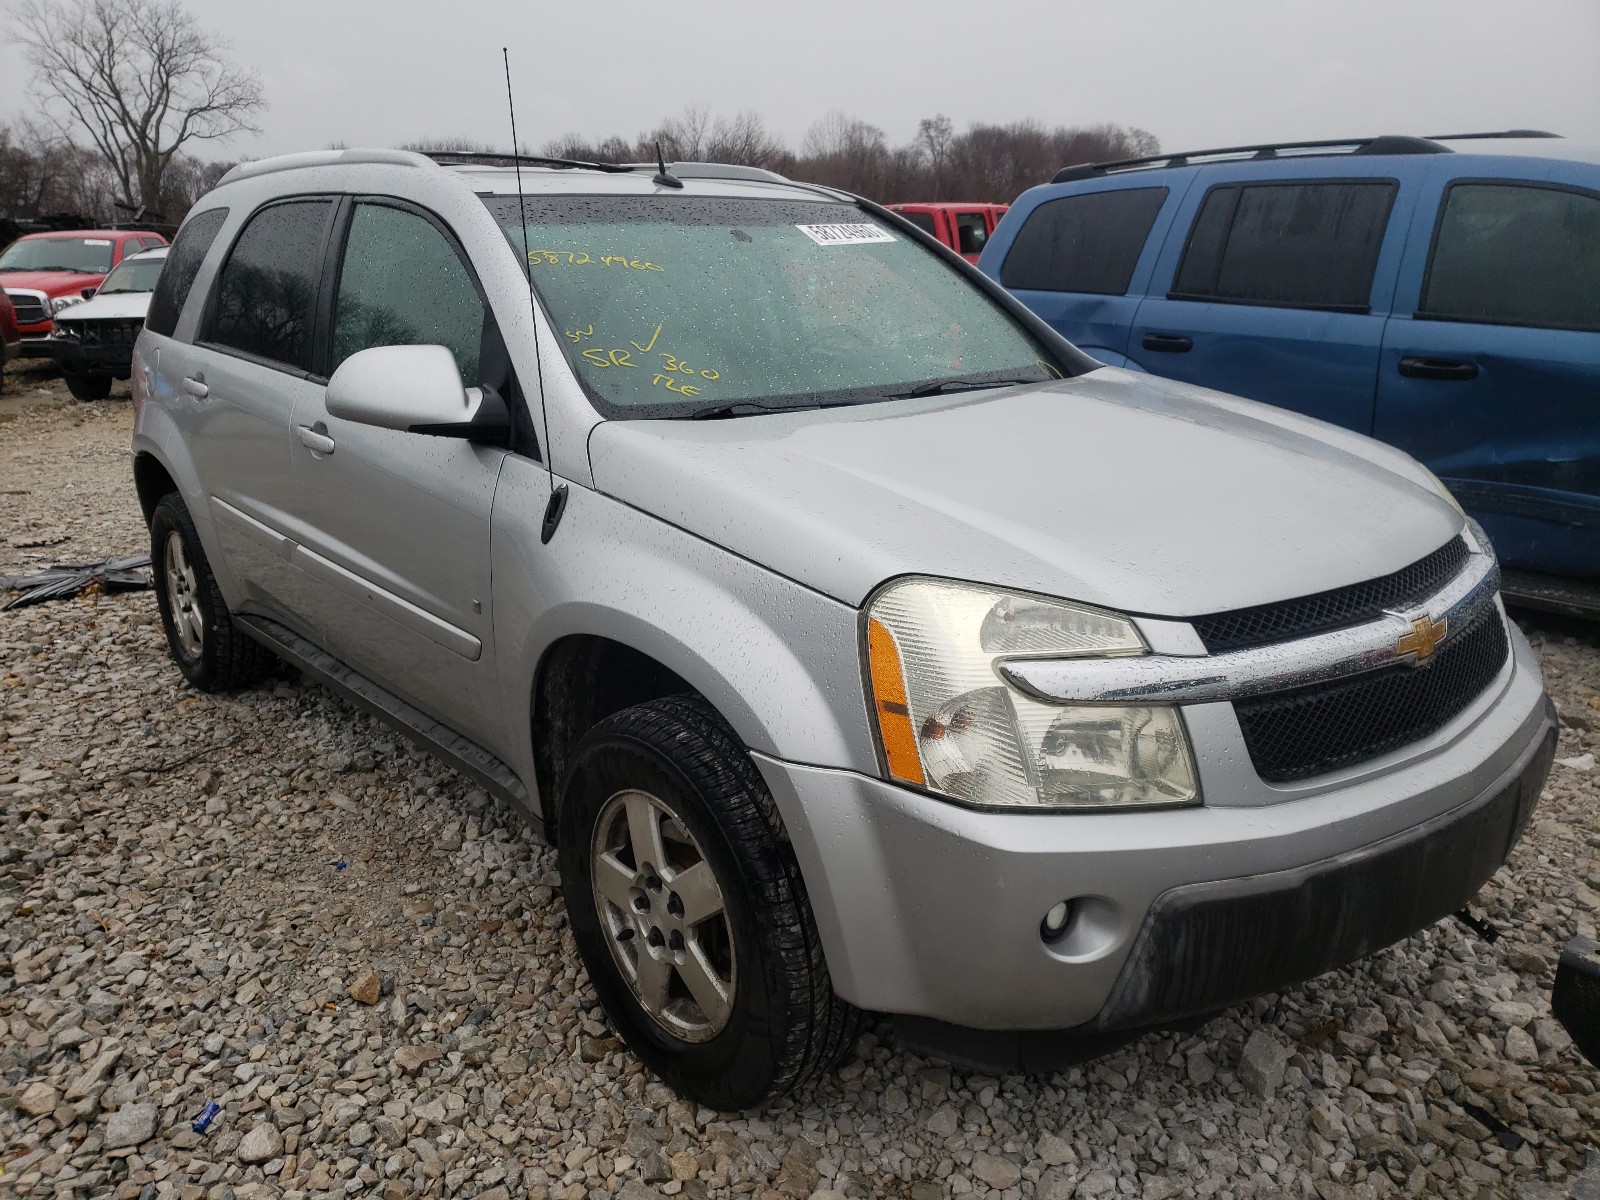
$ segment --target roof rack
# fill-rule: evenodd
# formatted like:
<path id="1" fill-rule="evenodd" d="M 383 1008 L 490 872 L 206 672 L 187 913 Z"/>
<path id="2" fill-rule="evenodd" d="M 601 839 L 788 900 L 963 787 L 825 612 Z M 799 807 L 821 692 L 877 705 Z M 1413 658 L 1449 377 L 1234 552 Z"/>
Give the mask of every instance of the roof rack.
<path id="1" fill-rule="evenodd" d="M 1274 159 L 1286 151 L 1297 157 L 1342 153 L 1369 156 L 1453 153 L 1451 147 L 1441 144 L 1445 141 L 1498 138 L 1553 138 L 1561 135 L 1535 130 L 1508 130 L 1504 131 L 1428 137 L 1397 135 L 1260 144 L 1192 151 L 1069 166 L 1057 172 L 1050 182 L 1059 183 L 1080 180 L 1120 171 L 1198 165 L 1219 161 L 1236 161 L 1245 156 L 1255 159 Z"/>
<path id="2" fill-rule="evenodd" d="M 632 173 L 633 166 L 551 157 L 485 152 L 428 151 L 423 156 L 442 166 L 478 165 L 483 166 L 505 166 L 529 165 L 558 169 L 582 169 L 613 173 Z"/>
<path id="3" fill-rule="evenodd" d="M 1490 139 L 1536 139 L 1553 138 L 1560 139 L 1562 135 L 1547 131 L 1526 129 L 1441 135 L 1428 135 L 1430 140 L 1439 141 Z"/>
<path id="4" fill-rule="evenodd" d="M 705 162 L 673 162 L 668 165 L 672 174 L 683 179 L 713 179 L 787 183 L 793 182 L 783 176 L 766 169 L 751 166 Z M 654 163 L 626 164 L 630 169 L 653 170 L 657 167 Z"/>
<path id="5" fill-rule="evenodd" d="M 1301 152 L 1379 155 L 1451 153 L 1450 149 L 1430 139 L 1401 135 L 1382 135 L 1377 137 L 1335 139 L 1236 146 L 1167 154 L 1071 166 L 1062 169 L 1051 180 L 1056 183 L 1085 179 L 1108 173 L 1132 169 L 1200 165 L 1208 161 L 1235 161 L 1246 156 L 1256 159 L 1273 159 L 1285 151 L 1294 151 L 1296 157 L 1309 156 Z"/>

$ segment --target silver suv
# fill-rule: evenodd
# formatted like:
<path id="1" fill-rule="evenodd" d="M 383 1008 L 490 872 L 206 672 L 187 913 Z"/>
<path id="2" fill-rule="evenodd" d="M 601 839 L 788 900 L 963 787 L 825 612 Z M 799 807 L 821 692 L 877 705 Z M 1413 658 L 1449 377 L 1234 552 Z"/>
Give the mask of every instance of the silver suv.
<path id="1" fill-rule="evenodd" d="M 894 1015 L 900 1038 L 956 1061 L 1035 1068 L 1316 975 L 1392 942 L 1462 906 L 1506 858 L 1531 813 L 1554 750 L 1554 724 L 1533 653 L 1502 612 L 1492 549 L 1429 472 L 1395 449 L 1287 412 L 1097 363 L 1076 350 L 950 251 L 877 205 L 754 170 L 699 164 L 634 169 L 540 160 L 439 161 L 396 151 L 327 151 L 242 165 L 198 205 L 177 238 L 136 348 L 134 460 L 172 658 L 198 689 L 243 687 L 277 655 L 377 713 L 525 812 L 557 844 L 572 929 L 595 989 L 628 1045 L 681 1093 L 723 1110 L 747 1107 L 795 1086 L 848 1052 L 863 1009 Z"/>

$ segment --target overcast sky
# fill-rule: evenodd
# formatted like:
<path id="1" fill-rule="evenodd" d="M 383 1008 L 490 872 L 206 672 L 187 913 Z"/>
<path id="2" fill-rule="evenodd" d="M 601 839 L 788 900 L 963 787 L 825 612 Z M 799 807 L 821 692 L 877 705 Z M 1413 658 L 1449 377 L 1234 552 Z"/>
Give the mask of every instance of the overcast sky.
<path id="1" fill-rule="evenodd" d="M 235 58 L 260 70 L 270 104 L 259 136 L 197 149 L 203 157 L 255 157 L 334 144 L 381 145 L 451 135 L 508 146 L 500 46 L 510 45 L 522 142 L 537 145 L 562 133 L 633 135 L 696 103 L 722 114 L 752 108 L 794 146 L 817 116 L 836 108 L 878 125 L 897 143 L 911 138 L 921 117 L 945 112 L 958 126 L 1031 117 L 1050 125 L 1110 122 L 1147 128 L 1170 150 L 1263 141 L 1389 133 L 1433 134 L 1514 127 L 1541 128 L 1600 144 L 1600 0 L 1097 0 L 926 0 L 892 5 L 868 0 L 671 0 L 530 2 L 507 0 L 188 0 L 199 19 L 231 41 Z M 27 64 L 0 28 L 0 120 L 15 120 L 28 106 Z"/>

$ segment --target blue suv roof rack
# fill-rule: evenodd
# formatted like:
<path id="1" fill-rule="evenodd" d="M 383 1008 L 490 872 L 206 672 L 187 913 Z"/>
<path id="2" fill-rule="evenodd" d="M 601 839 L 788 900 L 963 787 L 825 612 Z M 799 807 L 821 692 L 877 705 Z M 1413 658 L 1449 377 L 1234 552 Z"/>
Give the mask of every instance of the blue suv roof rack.
<path id="1" fill-rule="evenodd" d="M 1204 165 L 1209 162 L 1237 161 L 1242 158 L 1273 159 L 1288 151 L 1293 158 L 1320 154 L 1401 155 L 1452 153 L 1442 141 L 1484 138 L 1556 137 L 1560 135 L 1530 130 L 1512 130 L 1500 132 L 1454 135 L 1449 138 L 1397 135 L 1260 144 L 1209 149 L 1070 166 L 1058 171 L 1052 179 L 1053 183 L 1070 182 L 1127 170 Z"/>

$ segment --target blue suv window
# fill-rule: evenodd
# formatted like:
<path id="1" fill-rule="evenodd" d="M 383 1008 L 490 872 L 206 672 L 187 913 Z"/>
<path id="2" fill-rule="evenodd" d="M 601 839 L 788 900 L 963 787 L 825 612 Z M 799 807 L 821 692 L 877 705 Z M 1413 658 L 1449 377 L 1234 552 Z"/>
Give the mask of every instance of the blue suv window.
<path id="1" fill-rule="evenodd" d="M 1435 235 L 1419 317 L 1482 323 L 1600 331 L 1600 195 L 1575 190 L 1526 184 L 1465 182 L 1450 186 Z"/>
<path id="2" fill-rule="evenodd" d="M 1373 278 L 1396 189 L 1394 181 L 1321 181 L 1311 182 L 1218 185 L 1207 193 L 1194 225 L 1169 298 L 1219 301 L 1270 306 L 1367 312 Z"/>
<path id="3" fill-rule="evenodd" d="M 1034 209 L 1016 236 L 1001 270 L 1001 284 L 1010 289 L 1121 295 L 1127 292 L 1137 260 L 1169 190 L 1163 187 L 1091 192 L 1048 201 Z"/>

